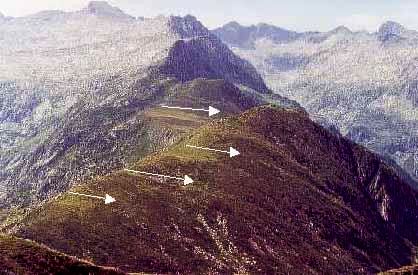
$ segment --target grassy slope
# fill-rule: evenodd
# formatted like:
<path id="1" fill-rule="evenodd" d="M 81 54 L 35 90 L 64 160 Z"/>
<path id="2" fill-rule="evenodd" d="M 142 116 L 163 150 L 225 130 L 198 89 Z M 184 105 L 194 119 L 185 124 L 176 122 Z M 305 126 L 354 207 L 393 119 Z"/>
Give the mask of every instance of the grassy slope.
<path id="1" fill-rule="evenodd" d="M 418 274 L 418 265 L 414 265 L 412 266 L 407 266 L 397 269 L 395 269 L 380 273 L 382 275 L 413 275 Z"/>
<path id="2" fill-rule="evenodd" d="M 12 237 L 3 235 L 0 235 L 0 273 L 11 274 L 66 274 L 123 274 L 113 269 L 99 267 L 94 265 L 65 255 L 49 249 L 47 247 L 41 246 L 33 242 Z"/>
<path id="3" fill-rule="evenodd" d="M 204 272 L 321 273 L 374 272 L 409 263 L 412 246 L 385 224 L 365 189 L 369 162 L 375 159 L 373 155 L 343 139 L 332 135 L 309 120 L 305 113 L 284 109 L 258 108 L 238 117 L 213 122 L 197 130 L 169 149 L 140 161 L 130 168 L 175 176 L 190 175 L 196 182 L 186 188 L 171 180 L 166 181 L 118 172 L 94 180 L 78 187 L 75 191 L 101 195 L 107 193 L 115 197 L 118 202 L 105 206 L 102 202 L 64 194 L 35 211 L 24 220 L 17 234 L 46 244 L 72 255 L 89 258 L 99 264 L 118 267 L 125 271 L 200 273 Z M 232 160 L 225 155 L 187 149 L 185 143 L 223 149 L 232 146 L 240 150 L 242 155 Z M 392 177 L 390 168 L 378 166 L 382 169 L 381 178 Z M 356 158 L 361 159 L 358 165 Z"/>
<path id="4" fill-rule="evenodd" d="M 177 112 L 157 107 L 162 104 L 200 108 L 206 108 L 211 105 L 223 111 L 217 117 L 227 114 L 240 112 L 263 103 L 263 99 L 222 80 L 198 79 L 183 83 L 170 79 L 151 79 L 145 78 L 138 81 L 125 95 L 121 95 L 103 105 L 92 107 L 84 102 L 76 105 L 56 132 L 29 158 L 27 163 L 22 161 L 26 169 L 16 169 L 16 175 L 10 178 L 20 179 L 22 184 L 15 183 L 16 189 L 5 201 L 0 202 L 5 209 L 0 210 L 0 227 L 6 226 L 22 217 L 27 209 L 15 209 L 11 211 L 6 207 L 8 203 L 19 206 L 27 205 L 35 201 L 52 197 L 66 190 L 77 183 L 98 175 L 104 175 L 122 167 L 127 163 L 134 162 L 151 153 L 166 147 L 176 140 L 181 135 L 206 123 L 209 119 L 207 112 Z M 119 94 L 109 81 L 101 93 L 108 94 Z M 43 182 L 42 187 L 38 194 L 31 189 L 39 181 Z M 44 162 L 51 154 L 56 156 Z"/>

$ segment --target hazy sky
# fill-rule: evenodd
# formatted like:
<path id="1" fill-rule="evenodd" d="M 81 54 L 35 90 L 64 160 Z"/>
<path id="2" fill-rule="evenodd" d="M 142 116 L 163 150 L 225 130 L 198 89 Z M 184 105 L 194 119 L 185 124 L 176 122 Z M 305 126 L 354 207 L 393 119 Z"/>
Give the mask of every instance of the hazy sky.
<path id="1" fill-rule="evenodd" d="M 108 0 L 111 4 L 117 6 L 129 14 L 136 16 L 152 17 L 161 14 L 170 15 L 168 14 L 181 15 L 190 14 L 194 15 L 208 27 L 213 28 L 234 20 L 246 25 L 264 22 L 298 31 L 307 30 L 329 30 L 340 25 L 344 25 L 354 30 L 364 30 L 375 31 L 381 23 L 387 20 L 394 20 L 410 28 L 418 30 L 418 0 L 292 0 L 288 1 L 280 0 L 150 0 Z M 46 9 L 77 10 L 87 5 L 88 0 L 0 0 L 0 12 L 9 16 L 22 16 Z"/>

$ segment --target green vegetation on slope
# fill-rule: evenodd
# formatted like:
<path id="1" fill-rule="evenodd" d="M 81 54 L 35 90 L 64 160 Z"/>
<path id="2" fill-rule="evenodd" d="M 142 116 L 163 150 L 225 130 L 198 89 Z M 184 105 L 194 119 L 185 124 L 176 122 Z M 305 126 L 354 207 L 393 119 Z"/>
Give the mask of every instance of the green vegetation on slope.
<path id="1" fill-rule="evenodd" d="M 266 102 L 260 95 L 237 87 L 223 80 L 198 79 L 182 83 L 172 79 L 155 78 L 141 78 L 133 83 L 122 93 L 114 85 L 115 79 L 110 79 L 101 87 L 96 99 L 100 104 L 93 105 L 86 101 L 79 102 L 72 107 L 57 127 L 37 149 L 29 154 L 30 150 L 26 150 L 28 159 L 19 162 L 20 168 L 2 170 L 6 174 L 13 171 L 14 175 L 7 175 L 11 180 L 9 185 L 11 190 L 4 200 L 0 201 L 0 207 L 5 209 L 0 215 L 0 223 L 10 223 L 6 220 L 11 205 L 18 208 L 9 213 L 26 211 L 18 207 L 29 207 L 36 202 L 56 196 L 77 183 L 85 181 L 95 176 L 105 175 L 130 163 L 135 162 L 149 154 L 160 150 L 172 144 L 182 135 L 209 121 L 207 112 L 180 112 L 160 108 L 159 105 L 165 104 L 199 108 L 207 108 L 211 105 L 223 111 L 217 117 L 238 113 Z M 3 154 L 10 159 L 15 153 Z M 14 214 L 13 220 L 20 217 Z"/>
<path id="2" fill-rule="evenodd" d="M 116 203 L 104 206 L 102 201 L 85 199 L 65 194 L 51 201 L 30 214 L 18 227 L 17 235 L 44 243 L 68 254 L 90 259 L 101 265 L 114 266 L 128 272 L 179 272 L 184 274 L 221 273 L 262 273 L 266 274 L 285 273 L 367 273 L 385 270 L 410 263 L 412 246 L 417 240 L 416 231 L 417 193 L 397 177 L 393 170 L 371 153 L 338 136 L 332 134 L 309 120 L 305 113 L 291 109 L 263 107 L 253 109 L 240 116 L 214 121 L 186 136 L 175 145 L 160 153 L 152 155 L 131 166 L 132 169 L 174 176 L 190 175 L 196 182 L 190 186 L 181 186 L 179 182 L 135 175 L 120 171 L 91 181 L 74 189 L 79 192 L 101 195 L 108 193 L 117 199 Z M 231 159 L 226 155 L 198 151 L 184 147 L 188 144 L 223 149 L 233 146 L 241 152 L 241 156 Z M 381 195 L 389 200 L 389 208 L 381 210 Z M 410 213 L 399 214 L 399 209 L 409 209 Z"/>

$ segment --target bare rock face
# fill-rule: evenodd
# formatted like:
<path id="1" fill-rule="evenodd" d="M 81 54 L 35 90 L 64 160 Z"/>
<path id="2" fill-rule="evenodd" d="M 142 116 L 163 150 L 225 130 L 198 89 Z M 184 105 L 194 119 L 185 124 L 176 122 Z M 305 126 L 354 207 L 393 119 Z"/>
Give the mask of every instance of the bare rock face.
<path id="1" fill-rule="evenodd" d="M 171 30 L 180 35 L 181 39 L 176 42 L 170 50 L 168 56 L 160 70 L 164 74 L 175 77 L 182 81 L 189 81 L 196 78 L 219 79 L 225 79 L 230 82 L 243 85 L 263 93 L 270 93 L 264 82 L 253 66 L 246 61 L 239 58 L 215 36 L 211 33 L 194 17 L 189 15 L 183 18 L 179 17 L 171 17 L 169 23 Z"/>
<path id="2" fill-rule="evenodd" d="M 234 42 L 237 36 L 245 27 L 240 27 L 234 22 L 214 31 L 222 40 L 233 48 L 234 52 L 254 65 L 262 75 L 269 88 L 284 96 L 297 101 L 309 112 L 313 119 L 325 125 L 333 125 L 345 136 L 394 161 L 418 181 L 418 123 L 417 64 L 418 56 L 416 48 L 418 33 L 408 29 L 395 22 L 385 22 L 376 33 L 353 32 L 344 27 L 340 27 L 325 33 L 311 32 L 300 33 L 292 39 L 276 41 L 271 35 L 255 36 L 255 30 L 251 31 L 252 43 L 253 47 Z"/>
<path id="3" fill-rule="evenodd" d="M 378 37 L 380 41 L 385 42 L 394 39 L 398 39 L 408 32 L 402 25 L 396 22 L 390 21 L 388 21 L 381 25 L 378 31 Z"/>

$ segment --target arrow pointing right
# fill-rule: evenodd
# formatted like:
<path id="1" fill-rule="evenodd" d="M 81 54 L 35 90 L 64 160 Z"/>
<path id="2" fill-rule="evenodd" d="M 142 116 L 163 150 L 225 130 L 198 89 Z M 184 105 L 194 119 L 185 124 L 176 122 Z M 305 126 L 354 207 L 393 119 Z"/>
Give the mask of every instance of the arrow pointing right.
<path id="1" fill-rule="evenodd" d="M 235 149 L 232 147 L 230 147 L 230 149 L 229 153 L 231 158 L 236 156 L 240 155 L 240 152 Z"/>
<path id="2" fill-rule="evenodd" d="M 184 178 L 175 177 L 164 175 L 151 173 L 138 171 L 134 170 L 126 169 L 124 169 L 124 171 L 137 174 L 141 174 L 146 175 L 159 177 L 166 178 L 174 179 L 182 181 L 185 186 L 193 183 L 194 181 L 192 178 L 187 175 L 184 176 Z"/>
<path id="3" fill-rule="evenodd" d="M 225 153 L 229 154 L 230 158 L 240 155 L 240 152 L 232 147 L 229 148 L 229 151 L 220 150 L 209 148 L 202 147 L 189 145 L 186 145 L 186 147 L 198 149 L 210 151 Z"/>
<path id="4" fill-rule="evenodd" d="M 194 182 L 193 179 L 192 180 L 189 176 L 185 175 L 184 180 L 184 185 L 188 185 L 193 183 Z"/>
<path id="5" fill-rule="evenodd" d="M 195 111 L 202 111 L 207 112 L 209 113 L 209 117 L 213 116 L 219 113 L 221 111 L 211 106 L 209 106 L 208 110 L 204 109 L 197 109 L 186 107 L 178 107 L 162 105 L 162 106 L 159 107 L 170 109 L 188 110 Z"/>
<path id="6" fill-rule="evenodd" d="M 106 206 L 108 204 L 110 204 L 116 201 L 114 198 L 107 194 L 105 196 L 105 202 Z"/>
<path id="7" fill-rule="evenodd" d="M 107 194 L 103 197 L 91 195 L 84 194 L 73 192 L 67 192 L 70 194 L 85 197 L 91 198 L 100 199 L 104 200 L 105 204 L 110 204 L 116 201 L 113 197 Z"/>
<path id="8" fill-rule="evenodd" d="M 211 106 L 209 106 L 209 111 L 208 109 L 209 117 L 210 117 L 215 115 L 221 112 L 220 111 L 220 110 L 217 109 Z"/>

